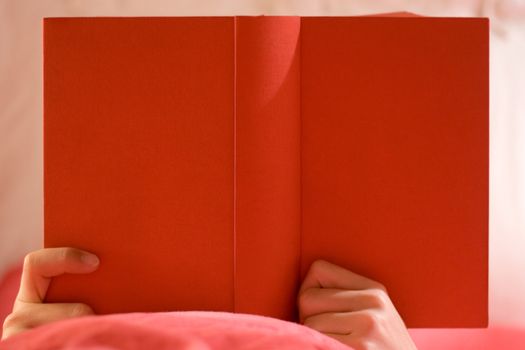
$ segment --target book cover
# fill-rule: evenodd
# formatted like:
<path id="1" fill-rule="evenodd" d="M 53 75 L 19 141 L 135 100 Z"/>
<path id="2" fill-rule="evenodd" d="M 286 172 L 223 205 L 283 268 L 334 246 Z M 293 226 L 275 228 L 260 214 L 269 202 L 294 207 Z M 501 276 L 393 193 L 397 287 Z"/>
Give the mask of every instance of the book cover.
<path id="1" fill-rule="evenodd" d="M 98 313 L 181 310 L 210 310 L 254 313 L 290 320 L 296 319 L 295 294 L 310 264 L 320 257 L 383 283 L 408 327 L 483 327 L 487 325 L 488 265 L 488 20 L 484 18 L 441 18 L 406 16 L 375 16 L 353 17 L 236 16 L 229 17 L 45 18 L 44 26 L 44 246 L 74 246 L 98 254 L 101 268 L 91 275 L 65 275 L 53 280 L 46 301 L 86 302 Z"/>

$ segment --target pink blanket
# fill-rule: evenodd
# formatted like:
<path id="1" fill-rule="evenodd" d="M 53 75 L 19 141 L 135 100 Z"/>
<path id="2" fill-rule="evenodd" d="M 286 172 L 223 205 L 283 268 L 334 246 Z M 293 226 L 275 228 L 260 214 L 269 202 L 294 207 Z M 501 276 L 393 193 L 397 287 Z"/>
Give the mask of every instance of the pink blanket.
<path id="1" fill-rule="evenodd" d="M 194 311 L 148 314 L 127 314 L 89 317 L 54 323 L 20 334 L 0 343 L 0 350 L 39 349 L 60 349 L 99 350 L 126 349 L 190 349 L 194 350 L 207 349 L 308 349 L 347 350 L 352 349 L 304 326 L 264 317 L 239 314 Z M 419 350 L 494 350 L 498 349 L 513 350 L 525 350 L 525 328 L 505 328 L 491 327 L 487 329 L 411 329 L 410 332 Z M 20 282 L 21 266 L 17 266 L 0 281 L 0 324 L 10 311 Z"/>
<path id="2" fill-rule="evenodd" d="M 351 348 L 320 333 L 301 325 L 266 317 L 222 312 L 188 311 L 189 312 L 143 313 L 121 314 L 102 316 L 95 316 L 80 318 L 53 323 L 16 335 L 0 343 L 0 349 L 19 350 L 17 349 L 65 350 L 156 349 L 160 350 L 167 349 L 197 350 L 214 349 L 306 349 L 347 350 Z"/>

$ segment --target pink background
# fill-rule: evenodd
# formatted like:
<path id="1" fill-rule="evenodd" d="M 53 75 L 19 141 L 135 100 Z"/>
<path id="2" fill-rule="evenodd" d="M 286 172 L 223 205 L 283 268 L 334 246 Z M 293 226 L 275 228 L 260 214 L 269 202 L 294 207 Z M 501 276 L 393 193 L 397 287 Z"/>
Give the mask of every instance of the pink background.
<path id="1" fill-rule="evenodd" d="M 220 15 L 354 15 L 398 11 L 409 11 L 428 16 L 485 16 L 491 18 L 490 97 L 490 162 L 490 324 L 525 327 L 525 177 L 525 63 L 525 1 L 516 0 L 414 1 L 403 0 L 377 1 L 312 0 L 234 1 L 178 1 L 156 0 L 145 1 L 101 0 L 86 1 L 60 0 L 55 1 L 1 0 L 0 5 L 0 276 L 12 265 L 20 261 L 24 254 L 42 246 L 42 168 L 42 18 L 48 16 L 177 16 Z"/>

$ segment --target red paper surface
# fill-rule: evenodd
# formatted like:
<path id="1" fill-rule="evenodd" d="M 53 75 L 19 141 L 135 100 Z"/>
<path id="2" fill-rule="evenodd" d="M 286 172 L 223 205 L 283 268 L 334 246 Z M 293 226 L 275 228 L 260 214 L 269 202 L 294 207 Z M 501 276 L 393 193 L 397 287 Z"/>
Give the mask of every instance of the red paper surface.
<path id="1" fill-rule="evenodd" d="M 63 277 L 54 280 L 48 295 L 48 301 L 66 301 L 81 300 L 93 306 L 97 313 L 173 310 L 182 306 L 187 309 L 231 310 L 233 306 L 233 90 L 233 18 L 79 19 L 45 19 L 44 50 L 44 184 L 45 246 L 79 246 L 100 256 L 100 269 L 92 275 Z"/>
<path id="2" fill-rule="evenodd" d="M 236 54 L 235 105 L 235 241 L 235 311 L 267 315 L 287 319 L 294 319 L 300 249 L 300 90 L 299 41 L 300 17 L 235 17 Z"/>
<path id="3" fill-rule="evenodd" d="M 485 326 L 487 322 L 488 180 L 488 22 L 483 19 L 422 18 L 301 18 L 302 224 L 302 277 L 312 261 L 320 256 L 385 284 L 393 301 L 409 326 L 462 327 Z"/>
<path id="4" fill-rule="evenodd" d="M 488 24 L 487 19 L 402 17 L 261 17 L 89 18 L 57 18 L 44 20 L 44 189 L 45 247 L 74 246 L 97 253 L 101 259 L 100 269 L 91 275 L 56 277 L 48 293 L 48 301 L 81 301 L 89 304 L 99 313 L 172 310 L 217 310 L 253 313 L 295 320 L 295 297 L 302 278 L 313 259 L 323 258 L 383 282 L 409 327 L 471 327 L 487 325 L 488 217 Z"/>

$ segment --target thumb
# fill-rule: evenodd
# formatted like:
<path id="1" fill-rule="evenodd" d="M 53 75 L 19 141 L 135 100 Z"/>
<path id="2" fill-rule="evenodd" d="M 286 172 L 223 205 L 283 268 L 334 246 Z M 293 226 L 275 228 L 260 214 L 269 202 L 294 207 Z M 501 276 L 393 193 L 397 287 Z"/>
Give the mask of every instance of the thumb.
<path id="1" fill-rule="evenodd" d="M 353 290 L 358 290 L 374 288 L 385 290 L 387 289 L 380 283 L 365 277 L 339 266 L 323 260 L 316 260 L 311 265 L 304 279 L 299 292 L 300 293 L 309 288 L 331 288 Z"/>
<path id="2" fill-rule="evenodd" d="M 65 247 L 63 248 L 50 248 L 38 250 L 28 254 L 25 259 L 21 281 L 20 289 L 16 300 L 22 302 L 41 303 L 46 294 L 52 277 L 67 273 L 90 273 L 97 269 L 99 262 L 98 258 L 93 254 L 74 248 Z"/>

